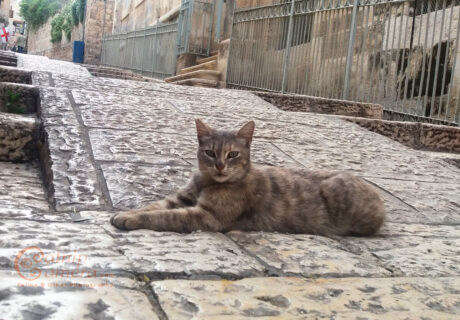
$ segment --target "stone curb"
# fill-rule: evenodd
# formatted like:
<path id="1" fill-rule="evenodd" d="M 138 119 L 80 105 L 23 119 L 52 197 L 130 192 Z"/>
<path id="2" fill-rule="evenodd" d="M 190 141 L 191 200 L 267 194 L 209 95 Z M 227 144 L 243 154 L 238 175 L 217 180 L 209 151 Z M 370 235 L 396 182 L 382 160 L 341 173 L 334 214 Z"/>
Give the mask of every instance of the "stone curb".
<path id="1" fill-rule="evenodd" d="M 321 98 L 311 96 L 287 94 L 272 93 L 256 91 L 250 91 L 255 95 L 272 104 L 282 110 L 287 111 L 308 112 L 324 114 L 330 114 L 355 117 L 361 117 L 375 119 L 382 119 L 383 111 L 383 107 L 377 104 L 362 103 L 351 101 Z"/>
<path id="2" fill-rule="evenodd" d="M 345 120 L 355 123 L 371 131 L 381 134 L 412 148 L 434 151 L 442 151 L 447 152 L 460 153 L 460 128 L 456 127 L 422 123 L 407 122 L 360 118 L 344 117 Z"/>

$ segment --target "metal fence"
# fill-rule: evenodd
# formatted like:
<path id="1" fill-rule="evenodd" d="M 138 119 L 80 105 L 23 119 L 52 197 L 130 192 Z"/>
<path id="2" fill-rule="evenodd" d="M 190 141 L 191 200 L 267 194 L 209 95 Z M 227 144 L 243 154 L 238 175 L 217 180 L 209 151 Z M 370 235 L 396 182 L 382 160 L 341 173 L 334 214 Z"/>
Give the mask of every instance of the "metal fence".
<path id="1" fill-rule="evenodd" d="M 114 67 L 128 69 L 150 77 L 162 79 L 174 75 L 175 71 L 177 52 L 177 23 L 167 24 L 162 25 L 157 22 L 156 26 L 130 32 L 103 37 L 102 45 L 101 64 Z"/>
<path id="2" fill-rule="evenodd" d="M 286 2 L 256 8 L 237 10 L 234 15 L 227 79 L 228 86 L 261 90 L 293 93 L 382 104 L 385 109 L 405 114 L 438 119 L 459 124 L 460 74 L 457 64 L 459 44 L 460 16 L 460 4 L 458 0 L 295 0 Z"/>

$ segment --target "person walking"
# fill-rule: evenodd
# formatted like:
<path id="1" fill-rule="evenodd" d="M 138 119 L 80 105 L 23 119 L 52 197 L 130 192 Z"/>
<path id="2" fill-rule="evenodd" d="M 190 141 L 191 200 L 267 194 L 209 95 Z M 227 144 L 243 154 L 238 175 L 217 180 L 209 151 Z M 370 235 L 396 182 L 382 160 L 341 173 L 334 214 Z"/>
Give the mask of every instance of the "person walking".
<path id="1" fill-rule="evenodd" d="M 3 50 L 7 50 L 8 43 L 10 35 L 9 28 L 2 23 L 1 25 L 0 23 L 0 34 L 1 40 L 0 49 Z"/>

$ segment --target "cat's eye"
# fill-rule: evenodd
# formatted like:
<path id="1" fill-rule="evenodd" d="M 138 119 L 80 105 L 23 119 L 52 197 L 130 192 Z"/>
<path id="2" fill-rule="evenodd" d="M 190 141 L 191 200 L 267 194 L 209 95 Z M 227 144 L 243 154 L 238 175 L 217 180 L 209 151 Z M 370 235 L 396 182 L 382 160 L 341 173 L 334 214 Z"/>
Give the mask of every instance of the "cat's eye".
<path id="1" fill-rule="evenodd" d="M 230 152 L 229 152 L 227 157 L 230 158 L 234 158 L 238 156 L 239 154 L 240 153 L 236 151 L 232 151 Z"/>
<path id="2" fill-rule="evenodd" d="M 210 157 L 215 158 L 216 156 L 214 151 L 210 150 L 205 150 L 206 155 Z"/>

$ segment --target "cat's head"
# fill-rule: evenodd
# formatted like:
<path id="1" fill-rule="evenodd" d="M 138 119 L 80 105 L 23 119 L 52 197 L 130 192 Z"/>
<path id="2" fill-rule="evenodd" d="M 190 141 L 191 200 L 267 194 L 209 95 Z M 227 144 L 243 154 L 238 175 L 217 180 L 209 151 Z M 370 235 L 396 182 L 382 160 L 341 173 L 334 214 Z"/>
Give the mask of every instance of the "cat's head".
<path id="1" fill-rule="evenodd" d="M 197 119 L 196 124 L 199 147 L 197 153 L 199 168 L 202 174 L 209 177 L 215 181 L 220 183 L 227 182 L 235 182 L 243 178 L 250 168 L 250 148 L 254 131 L 255 124 L 252 120 L 238 130 L 234 131 L 215 130 L 211 128 L 199 119 Z"/>

